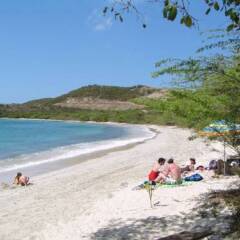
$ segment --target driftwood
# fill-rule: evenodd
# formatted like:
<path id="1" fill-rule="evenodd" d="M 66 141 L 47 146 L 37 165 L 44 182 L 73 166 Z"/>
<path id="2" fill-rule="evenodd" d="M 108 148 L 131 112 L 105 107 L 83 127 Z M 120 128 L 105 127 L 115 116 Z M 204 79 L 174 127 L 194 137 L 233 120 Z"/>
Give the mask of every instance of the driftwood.
<path id="1" fill-rule="evenodd" d="M 157 240 L 199 240 L 203 238 L 211 235 L 212 233 L 212 231 L 208 230 L 200 232 L 194 232 L 184 231 L 177 234 L 170 235 L 166 237 L 160 238 Z"/>

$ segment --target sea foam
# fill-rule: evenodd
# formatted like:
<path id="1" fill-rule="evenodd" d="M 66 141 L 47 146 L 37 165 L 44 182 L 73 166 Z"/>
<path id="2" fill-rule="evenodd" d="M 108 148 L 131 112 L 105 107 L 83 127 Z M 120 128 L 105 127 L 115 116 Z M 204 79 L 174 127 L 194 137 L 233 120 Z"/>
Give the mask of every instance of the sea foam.
<path id="1" fill-rule="evenodd" d="M 153 138 L 155 135 L 155 133 L 146 127 L 140 126 L 120 125 L 121 128 L 125 128 L 125 134 L 119 138 L 116 138 L 104 140 L 100 140 L 88 142 L 84 142 L 57 147 L 51 148 L 49 150 L 19 155 L 11 158 L 1 159 L 0 164 L 0 173 L 2 173 L 14 170 L 32 167 L 52 162 L 64 160 L 97 152 L 111 149 L 145 141 L 145 140 Z M 114 126 L 119 127 L 116 124 L 115 123 Z"/>

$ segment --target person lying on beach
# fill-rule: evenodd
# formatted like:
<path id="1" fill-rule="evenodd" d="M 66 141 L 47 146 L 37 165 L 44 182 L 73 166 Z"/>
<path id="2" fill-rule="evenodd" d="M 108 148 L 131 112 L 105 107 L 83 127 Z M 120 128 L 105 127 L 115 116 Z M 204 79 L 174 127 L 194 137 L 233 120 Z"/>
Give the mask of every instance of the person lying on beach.
<path id="1" fill-rule="evenodd" d="M 163 173 L 165 176 L 165 178 L 163 179 L 165 183 L 172 183 L 170 184 L 180 183 L 182 182 L 181 175 L 181 168 L 176 164 L 175 164 L 173 159 L 171 159 L 173 158 L 169 159 L 167 163 L 168 163 L 165 169 L 164 168 L 164 173 Z"/>
<path id="2" fill-rule="evenodd" d="M 186 167 L 181 168 L 181 171 L 182 173 L 187 172 L 191 172 L 195 170 L 196 161 L 195 158 L 190 158 L 189 162 L 190 163 L 185 166 Z"/>
<path id="3" fill-rule="evenodd" d="M 159 158 L 158 161 L 155 162 L 151 171 L 148 176 L 149 181 L 159 181 L 157 180 L 161 179 L 162 176 L 161 175 L 159 179 L 160 169 L 163 165 L 164 165 L 166 160 L 163 158 Z"/>
<path id="4" fill-rule="evenodd" d="M 27 177 L 21 174 L 23 173 L 20 172 L 19 171 L 14 179 L 14 184 L 23 186 L 27 186 L 29 183 L 29 177 Z"/>
<path id="5" fill-rule="evenodd" d="M 198 171 L 203 171 L 207 169 L 205 166 L 201 165 L 200 165 L 195 169 Z"/>

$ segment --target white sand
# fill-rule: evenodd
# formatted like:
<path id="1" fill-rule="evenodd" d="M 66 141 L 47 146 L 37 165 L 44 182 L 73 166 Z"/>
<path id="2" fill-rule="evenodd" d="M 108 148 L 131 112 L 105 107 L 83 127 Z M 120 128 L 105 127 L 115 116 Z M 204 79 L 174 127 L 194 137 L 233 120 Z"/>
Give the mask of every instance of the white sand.
<path id="1" fill-rule="evenodd" d="M 196 139 L 190 142 L 187 138 L 191 135 L 191 130 L 172 127 L 161 127 L 151 126 L 160 131 L 157 137 L 144 143 L 137 145 L 132 148 L 109 153 L 104 156 L 84 162 L 78 165 L 54 172 L 36 177 L 32 181 L 34 185 L 27 187 L 19 187 L 15 189 L 0 189 L 0 240 L 23 240 L 55 240 L 104 239 L 153 239 L 180 230 L 184 230 L 189 227 L 188 222 L 183 222 L 183 217 L 192 211 L 197 202 L 200 195 L 212 189 L 224 189 L 234 180 L 232 178 L 217 180 L 207 180 L 187 186 L 172 188 L 159 188 L 154 191 L 153 201 L 156 207 L 150 209 L 148 195 L 145 190 L 133 191 L 133 187 L 144 181 L 154 161 L 161 156 L 166 158 L 173 157 L 180 164 L 184 163 L 191 157 L 195 157 L 199 164 L 205 164 L 209 159 L 222 157 L 221 152 L 215 151 L 211 145 L 207 146 L 202 139 Z"/>

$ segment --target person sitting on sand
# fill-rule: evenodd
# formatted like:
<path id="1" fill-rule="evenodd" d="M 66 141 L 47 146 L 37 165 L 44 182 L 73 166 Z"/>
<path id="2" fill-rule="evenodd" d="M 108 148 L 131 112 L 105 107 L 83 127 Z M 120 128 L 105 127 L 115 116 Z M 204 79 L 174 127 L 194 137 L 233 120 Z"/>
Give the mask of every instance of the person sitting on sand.
<path id="1" fill-rule="evenodd" d="M 185 166 L 186 167 L 181 168 L 181 171 L 182 173 L 187 172 L 191 172 L 195 170 L 196 161 L 195 158 L 190 158 L 189 162 L 190 163 Z"/>
<path id="2" fill-rule="evenodd" d="M 164 165 L 166 160 L 163 158 L 159 158 L 158 161 L 155 162 L 151 171 L 148 176 L 150 182 L 151 181 L 157 181 L 159 178 L 160 168 Z"/>
<path id="3" fill-rule="evenodd" d="M 164 182 L 167 183 L 180 183 L 182 182 L 181 175 L 181 168 L 176 164 L 175 164 L 173 159 L 171 159 L 173 158 L 169 159 L 167 163 L 168 163 L 168 164 L 165 169 L 164 172 L 165 177 Z"/>
<path id="4" fill-rule="evenodd" d="M 29 177 L 27 177 L 21 174 L 23 173 L 19 172 L 18 172 L 14 180 L 14 184 L 23 186 L 27 186 L 29 183 Z"/>

